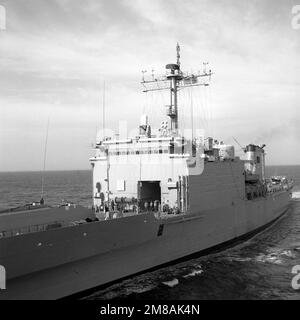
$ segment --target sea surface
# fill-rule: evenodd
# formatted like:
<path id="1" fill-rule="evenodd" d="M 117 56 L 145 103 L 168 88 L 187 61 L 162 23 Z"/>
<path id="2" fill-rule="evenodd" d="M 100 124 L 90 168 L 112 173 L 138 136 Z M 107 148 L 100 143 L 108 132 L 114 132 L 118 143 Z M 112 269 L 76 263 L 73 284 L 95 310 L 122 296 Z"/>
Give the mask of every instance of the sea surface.
<path id="1" fill-rule="evenodd" d="M 189 260 L 130 278 L 85 296 L 81 299 L 105 300 L 110 299 L 188 299 L 300 299 L 300 291 L 292 288 L 292 279 L 295 275 L 291 272 L 293 267 L 300 264 L 300 166 L 267 166 L 266 175 L 286 175 L 294 180 L 293 192 L 289 210 L 282 218 L 269 228 L 250 239 L 225 250 Z M 50 171 L 45 173 L 44 198 L 46 203 L 55 205 L 65 200 L 87 206 L 92 204 L 91 194 L 92 182 L 90 171 Z M 41 195 L 41 182 L 42 176 L 40 172 L 16 172 L 12 173 L 0 173 L 0 208 L 14 207 L 30 202 L 39 200 Z"/>

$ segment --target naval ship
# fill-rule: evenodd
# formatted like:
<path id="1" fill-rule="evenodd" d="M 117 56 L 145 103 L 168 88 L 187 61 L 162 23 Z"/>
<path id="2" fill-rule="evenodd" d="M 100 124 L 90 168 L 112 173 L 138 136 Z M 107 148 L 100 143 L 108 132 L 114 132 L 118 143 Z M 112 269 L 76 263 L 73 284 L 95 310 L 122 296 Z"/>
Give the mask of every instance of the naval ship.
<path id="1" fill-rule="evenodd" d="M 143 114 L 136 137 L 104 137 L 96 141 L 95 154 L 90 160 L 93 178 L 93 203 L 89 209 L 69 202 L 58 206 L 47 206 L 43 200 L 1 212 L 0 219 L 0 264 L 5 272 L 5 289 L 0 290 L 0 299 L 58 299 L 124 278 L 223 245 L 259 231 L 281 217 L 287 211 L 292 184 L 284 177 L 265 177 L 265 145 L 250 144 L 243 148 L 243 160 L 236 155 L 234 146 L 196 132 L 186 137 L 181 132 L 178 119 L 178 110 L 180 103 L 178 92 L 188 87 L 209 85 L 212 74 L 211 69 L 192 74 L 181 71 L 179 44 L 177 47 L 177 63 L 167 64 L 164 75 L 146 80 L 143 74 L 142 84 L 145 92 L 159 90 L 169 90 L 170 101 L 166 108 L 165 116 L 156 134 L 152 132 L 148 117 Z"/>

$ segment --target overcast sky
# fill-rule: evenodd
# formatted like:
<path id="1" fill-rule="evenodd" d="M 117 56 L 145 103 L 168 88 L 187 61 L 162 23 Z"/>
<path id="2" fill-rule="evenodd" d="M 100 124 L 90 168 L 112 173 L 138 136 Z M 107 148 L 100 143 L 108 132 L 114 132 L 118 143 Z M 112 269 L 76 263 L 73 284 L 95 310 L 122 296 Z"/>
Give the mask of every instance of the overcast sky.
<path id="1" fill-rule="evenodd" d="M 42 170 L 47 120 L 50 116 L 46 169 L 50 170 L 79 169 L 89 169 L 88 158 L 92 155 L 91 145 L 95 140 L 97 128 L 101 126 L 101 114 L 103 81 L 106 81 L 106 128 L 116 128 L 118 120 L 127 120 L 130 128 L 139 124 L 140 115 L 153 103 L 157 109 L 149 115 L 154 124 L 159 124 L 158 115 L 163 115 L 164 107 L 161 100 L 141 94 L 141 71 L 154 69 L 157 73 L 164 72 L 164 64 L 174 62 L 176 42 L 180 42 L 182 69 L 189 71 L 201 70 L 203 61 L 208 61 L 214 73 L 209 91 L 198 90 L 199 113 L 207 134 L 231 144 L 233 135 L 242 145 L 250 143 L 267 144 L 267 164 L 300 164 L 300 110 L 300 58 L 300 31 L 291 27 L 292 8 L 296 1 L 282 0 L 236 1 L 170 0 L 84 0 L 0 0 L 0 4 L 6 8 L 6 29 L 0 32 L 0 171 Z"/>

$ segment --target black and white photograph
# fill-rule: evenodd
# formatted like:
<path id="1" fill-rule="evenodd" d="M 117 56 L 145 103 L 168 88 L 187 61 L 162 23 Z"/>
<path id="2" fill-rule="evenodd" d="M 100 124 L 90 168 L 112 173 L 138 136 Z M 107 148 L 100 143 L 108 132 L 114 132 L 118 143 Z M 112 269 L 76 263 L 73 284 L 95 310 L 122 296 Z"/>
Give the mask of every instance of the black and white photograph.
<path id="1" fill-rule="evenodd" d="M 184 316 L 201 315 L 201 300 L 300 300 L 300 0 L 0 0 L 0 300 L 58 300 L 97 305 L 97 314 L 107 318 L 164 315 Z"/>

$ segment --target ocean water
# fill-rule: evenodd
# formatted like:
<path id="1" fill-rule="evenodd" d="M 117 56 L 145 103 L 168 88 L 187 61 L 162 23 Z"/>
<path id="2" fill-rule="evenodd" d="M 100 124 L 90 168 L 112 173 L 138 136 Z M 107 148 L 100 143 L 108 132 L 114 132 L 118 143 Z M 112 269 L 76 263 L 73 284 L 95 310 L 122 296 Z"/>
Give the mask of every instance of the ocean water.
<path id="1" fill-rule="evenodd" d="M 85 170 L 87 171 L 49 171 L 44 173 L 44 197 L 46 204 L 53 205 L 61 204 L 63 200 L 87 206 L 92 204 L 92 182 L 91 171 Z M 42 180 L 42 172 L 0 172 L 0 209 L 14 207 L 27 203 L 41 200 Z"/>
<path id="2" fill-rule="evenodd" d="M 294 276 L 291 272 L 293 267 L 300 264 L 300 166 L 267 166 L 266 175 L 286 175 L 294 180 L 293 196 L 288 212 L 282 218 L 269 228 L 246 241 L 238 244 L 228 249 L 175 264 L 136 276 L 130 278 L 85 296 L 81 299 L 101 300 L 114 299 L 186 299 L 294 299 L 300 299 L 300 290 L 293 289 L 291 283 Z M 59 204 L 62 199 L 86 206 L 90 205 L 92 201 L 91 196 L 92 181 L 90 171 L 66 171 L 62 172 L 45 172 L 45 199 L 48 204 Z M 41 172 L 24 172 L 22 173 L 0 173 L 0 208 L 12 207 L 39 200 L 41 191 Z"/>

